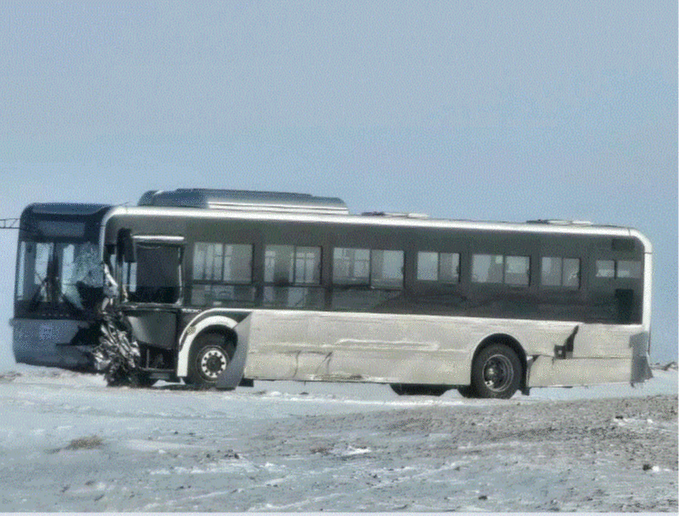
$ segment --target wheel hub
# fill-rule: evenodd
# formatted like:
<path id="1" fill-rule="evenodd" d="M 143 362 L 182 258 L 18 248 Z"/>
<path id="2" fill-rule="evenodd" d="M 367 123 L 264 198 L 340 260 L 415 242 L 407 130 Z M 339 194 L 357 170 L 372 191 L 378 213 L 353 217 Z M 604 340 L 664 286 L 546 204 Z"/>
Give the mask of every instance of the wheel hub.
<path id="1" fill-rule="evenodd" d="M 484 382 L 490 390 L 497 391 L 503 391 L 509 386 L 512 380 L 512 366 L 508 358 L 502 355 L 496 355 L 489 358 L 485 364 L 484 369 Z"/>
<path id="2" fill-rule="evenodd" d="M 225 370 L 227 363 L 224 353 L 217 350 L 209 350 L 203 357 L 201 361 L 201 367 L 203 374 L 212 379 L 217 378 L 220 373 Z"/>

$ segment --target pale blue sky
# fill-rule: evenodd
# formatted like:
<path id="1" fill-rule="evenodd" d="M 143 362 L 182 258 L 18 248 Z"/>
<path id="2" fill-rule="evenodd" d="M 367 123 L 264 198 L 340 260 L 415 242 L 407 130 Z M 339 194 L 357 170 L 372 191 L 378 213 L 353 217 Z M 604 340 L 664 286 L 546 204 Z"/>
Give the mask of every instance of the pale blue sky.
<path id="1" fill-rule="evenodd" d="M 343 198 L 353 212 L 376 210 L 415 211 L 446 218 L 523 221 L 540 218 L 582 219 L 637 227 L 649 236 L 655 247 L 653 359 L 668 360 L 677 356 L 678 302 L 678 9 L 676 1 L 573 1 L 567 2 L 478 0 L 337 2 L 310 1 L 194 2 L 0 2 L 0 127 L 1 217 L 18 216 L 24 206 L 33 201 L 135 202 L 145 190 L 199 187 L 298 191 Z M 10 318 L 16 234 L 3 232 L 0 262 L 8 273 L 1 278 L 0 318 Z M 0 342 L 9 342 L 9 327 L 0 328 Z"/>

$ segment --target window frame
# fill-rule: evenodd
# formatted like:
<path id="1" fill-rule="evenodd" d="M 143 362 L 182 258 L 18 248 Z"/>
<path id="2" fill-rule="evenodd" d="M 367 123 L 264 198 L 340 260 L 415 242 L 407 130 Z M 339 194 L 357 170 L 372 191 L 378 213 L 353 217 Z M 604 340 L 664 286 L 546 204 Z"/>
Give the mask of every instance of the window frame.
<path id="1" fill-rule="evenodd" d="M 461 253 L 457 252 L 441 252 L 435 251 L 419 250 L 416 254 L 416 270 L 415 279 L 417 282 L 421 282 L 429 284 L 454 285 L 459 285 L 461 282 Z M 418 275 L 420 275 L 421 257 L 423 255 L 435 255 L 435 278 L 423 278 Z M 443 256 L 456 257 L 456 277 L 450 277 L 447 279 L 443 279 Z"/>
<path id="2" fill-rule="evenodd" d="M 616 260 L 615 269 L 615 280 L 635 280 L 637 281 L 643 279 L 643 263 L 639 260 L 634 260 L 625 259 L 621 260 Z M 635 274 L 632 275 L 622 276 L 620 272 L 624 269 L 622 266 L 625 263 L 635 266 L 632 268 L 626 268 L 627 271 L 631 271 Z"/>
<path id="3" fill-rule="evenodd" d="M 191 277 L 191 289 L 189 293 L 189 305 L 199 307 L 229 306 L 233 304 L 247 306 L 254 306 L 256 298 L 256 290 L 254 266 L 255 252 L 255 247 L 253 243 L 233 242 L 195 241 L 192 250 L 192 258 L 190 271 Z M 249 248 L 250 253 L 248 269 L 250 275 L 250 281 L 225 280 L 225 246 L 234 246 Z M 202 271 L 204 278 L 197 278 L 195 275 L 197 271 L 197 253 L 199 245 L 207 245 L 209 250 L 211 246 L 221 245 L 221 262 L 220 267 L 216 269 L 215 262 L 215 253 L 210 271 L 207 267 L 208 262 L 204 254 Z M 250 291 L 248 296 L 242 298 L 234 295 L 228 297 L 223 294 L 228 289 L 233 293 Z M 217 269 L 220 278 L 213 277 Z M 195 302 L 200 297 L 204 299 L 202 303 Z M 202 294 L 198 295 L 200 290 Z"/>
<path id="4" fill-rule="evenodd" d="M 340 246 L 334 246 L 332 254 L 332 265 L 331 284 L 332 288 L 352 288 L 352 287 L 376 290 L 397 291 L 403 291 L 405 288 L 405 266 L 406 252 L 402 249 L 357 248 Z M 364 252 L 369 252 L 368 267 L 368 274 L 359 281 L 348 281 L 346 276 L 346 281 L 340 281 L 336 277 L 336 251 L 351 250 L 356 253 L 357 251 Z M 378 253 L 385 254 L 391 253 L 400 254 L 399 277 L 392 282 L 390 278 L 383 275 L 385 262 L 382 260 L 386 257 L 382 255 L 379 263 Z M 366 261 L 363 259 L 352 258 L 353 266 L 359 263 L 366 265 Z M 376 277 L 378 272 L 382 273 L 380 279 Z"/>
<path id="5" fill-rule="evenodd" d="M 265 286 L 286 287 L 318 287 L 322 285 L 323 246 L 305 246 L 286 244 L 265 244 L 263 254 L 263 283 Z M 288 280 L 284 281 L 276 279 L 276 254 L 274 265 L 273 276 L 269 280 L 268 261 L 268 252 L 273 248 L 291 248 L 291 253 L 290 268 Z M 311 281 L 300 280 L 301 276 L 299 269 L 300 261 L 302 257 L 304 273 L 302 275 L 303 279 L 306 275 L 307 269 L 307 261 L 298 253 L 302 250 L 316 250 L 316 263 L 314 264 L 313 277 Z"/>
<path id="6" fill-rule="evenodd" d="M 576 291 L 581 289 L 583 285 L 583 278 L 582 280 L 583 269 L 582 265 L 584 261 L 579 257 L 572 256 L 548 255 L 540 255 L 539 274 L 539 284 L 542 289 L 552 289 L 559 290 Z M 559 283 L 549 284 L 544 282 L 544 261 L 547 259 L 560 261 L 560 268 L 558 273 L 559 279 Z M 565 265 L 565 261 L 577 261 L 577 285 L 567 285 L 565 279 L 565 274 L 566 270 Z"/>
<path id="7" fill-rule="evenodd" d="M 479 253 L 471 253 L 471 261 L 470 280 L 472 285 L 481 286 L 501 286 L 509 288 L 529 288 L 532 283 L 532 255 L 509 254 L 490 252 L 481 252 Z M 497 281 L 489 281 L 489 272 L 486 280 L 480 280 L 475 278 L 476 264 L 476 257 L 490 257 L 490 261 L 488 269 L 493 265 L 493 261 L 497 261 L 496 265 L 501 265 L 500 275 L 501 273 L 501 280 Z M 527 267 L 526 271 L 527 283 L 511 283 L 506 280 L 509 274 L 508 267 L 508 259 L 527 259 Z M 502 258 L 501 264 L 497 260 L 498 256 Z"/>
<path id="8" fill-rule="evenodd" d="M 254 245 L 249 243 L 214 242 L 202 241 L 195 241 L 192 251 L 191 278 L 192 284 L 231 285 L 245 286 L 254 284 Z M 250 249 L 249 268 L 250 275 L 250 280 L 246 281 L 238 280 L 225 280 L 225 246 L 236 246 Z M 204 256 L 202 269 L 204 278 L 197 278 L 196 274 L 197 270 L 197 247 L 200 245 L 215 246 L 219 245 L 221 249 L 220 255 L 221 259 L 220 267 L 216 269 L 215 263 L 215 259 L 218 255 L 213 253 L 212 264 L 209 272 L 207 267 L 208 261 L 206 260 L 207 252 Z M 215 278 L 216 270 L 219 274 L 219 278 Z M 210 278 L 206 274 L 210 272 Z"/>

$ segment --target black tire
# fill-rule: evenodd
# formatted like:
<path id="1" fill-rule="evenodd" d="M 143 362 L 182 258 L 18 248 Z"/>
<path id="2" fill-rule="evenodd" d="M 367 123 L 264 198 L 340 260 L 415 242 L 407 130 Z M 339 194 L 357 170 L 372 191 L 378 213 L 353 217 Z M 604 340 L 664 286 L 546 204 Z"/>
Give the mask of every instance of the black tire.
<path id="1" fill-rule="evenodd" d="M 522 374 L 522 366 L 519 358 L 515 351 L 505 344 L 493 344 L 480 351 L 473 361 L 471 380 L 471 387 L 476 395 L 481 398 L 493 398 L 506 399 L 511 398 L 520 387 Z"/>
<path id="2" fill-rule="evenodd" d="M 449 386 L 433 385 L 409 384 L 391 384 L 390 387 L 397 395 L 404 396 L 411 396 L 415 395 L 439 397 L 449 390 Z"/>
<path id="3" fill-rule="evenodd" d="M 226 369 L 234 354 L 235 350 L 235 346 L 234 342 L 222 333 L 214 332 L 207 332 L 198 336 L 192 346 L 190 353 L 188 369 L 188 383 L 199 389 L 208 389 L 216 386 L 219 375 Z"/>

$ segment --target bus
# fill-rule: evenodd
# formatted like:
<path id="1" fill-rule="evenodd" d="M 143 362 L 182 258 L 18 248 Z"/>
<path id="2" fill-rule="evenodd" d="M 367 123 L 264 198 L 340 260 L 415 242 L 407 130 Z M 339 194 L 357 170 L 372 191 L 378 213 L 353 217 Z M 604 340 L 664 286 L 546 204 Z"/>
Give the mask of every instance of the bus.
<path id="1" fill-rule="evenodd" d="M 13 329 L 13 351 L 16 362 L 44 366 L 52 366 L 85 371 L 93 370 L 94 366 L 90 352 L 98 342 L 96 310 L 103 297 L 103 271 L 98 247 L 102 219 L 111 206 L 100 204 L 62 203 L 36 203 L 26 207 L 20 217 L 14 295 L 14 317 L 9 321 Z"/>
<path id="2" fill-rule="evenodd" d="M 229 389 L 256 380 L 335 381 L 385 383 L 399 394 L 441 394 L 453 387 L 469 397 L 504 398 L 538 387 L 642 382 L 652 376 L 649 365 L 652 267 L 652 243 L 636 229 L 578 222 L 543 220 L 522 223 L 439 220 L 422 215 L 378 212 L 350 214 L 342 200 L 305 195 L 193 189 L 145 193 L 137 206 L 112 207 L 104 216 L 100 245 L 102 256 L 118 284 L 117 306 L 129 324 L 129 332 L 140 348 L 139 369 L 151 379 L 183 380 L 195 386 Z"/>

